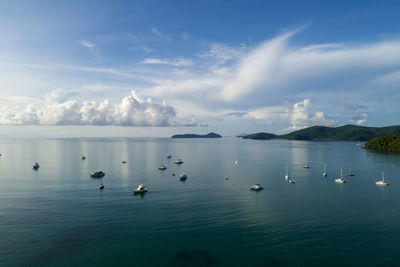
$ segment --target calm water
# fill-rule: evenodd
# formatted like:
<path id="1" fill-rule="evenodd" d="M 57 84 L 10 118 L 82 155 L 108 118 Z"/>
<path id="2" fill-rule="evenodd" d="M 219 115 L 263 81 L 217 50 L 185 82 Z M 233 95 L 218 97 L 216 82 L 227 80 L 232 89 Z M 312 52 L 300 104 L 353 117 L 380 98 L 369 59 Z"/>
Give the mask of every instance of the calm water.
<path id="1" fill-rule="evenodd" d="M 321 265 L 400 266 L 400 155 L 377 153 L 365 150 L 349 142 L 257 141 L 231 138 L 218 139 L 176 140 L 167 139 L 66 139 L 44 140 L 0 140 L 0 265 L 5 266 L 179 266 L 306 266 Z M 105 188 L 102 193 L 98 188 L 101 180 L 89 178 L 89 173 L 100 168 L 107 173 L 103 180 Z M 149 192 L 142 197 L 133 195 L 132 190 L 140 183 L 148 184 Z M 346 177 L 348 184 L 336 184 L 333 179 L 339 176 L 341 166 L 345 175 L 351 170 L 356 176 Z M 297 184 L 288 184 L 284 179 L 286 165 L 293 169 Z M 383 169 L 390 187 L 379 187 L 375 185 Z M 250 192 L 249 187 L 255 183 L 260 183 L 266 188 L 260 192 Z M 323 162 L 327 162 L 328 178 L 322 178 Z M 178 176 L 185 172 L 189 177 L 186 182 L 180 182 Z M 182 158 L 185 163 L 179 167 L 172 163 L 177 158 Z M 37 172 L 31 168 L 36 160 L 42 165 Z M 164 173 L 157 169 L 162 163 L 169 168 Z M 170 152 L 173 160 L 165 159 Z M 311 169 L 301 168 L 308 163 Z M 239 163 L 235 168 L 236 153 Z M 82 153 L 88 158 L 81 161 Z"/>

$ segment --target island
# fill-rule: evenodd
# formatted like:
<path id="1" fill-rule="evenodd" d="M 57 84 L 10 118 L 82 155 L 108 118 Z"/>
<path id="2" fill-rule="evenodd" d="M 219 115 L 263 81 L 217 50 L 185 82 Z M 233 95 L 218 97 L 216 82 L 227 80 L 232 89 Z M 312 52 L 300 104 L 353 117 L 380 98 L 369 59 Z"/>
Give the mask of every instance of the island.
<path id="1" fill-rule="evenodd" d="M 222 138 L 222 136 L 218 134 L 212 132 L 205 135 L 193 134 L 180 134 L 174 135 L 170 138 Z"/>
<path id="2" fill-rule="evenodd" d="M 400 152 L 400 134 L 395 134 L 397 135 L 390 135 L 377 137 L 370 140 L 366 142 L 364 148 L 374 150 L 389 151 L 393 151 Z"/>
<path id="3" fill-rule="evenodd" d="M 338 127 L 314 126 L 289 133 L 281 135 L 277 135 L 269 133 L 264 133 L 262 132 L 248 135 L 243 137 L 245 139 L 266 140 L 273 139 L 298 140 L 324 140 L 347 141 L 366 141 L 376 137 L 388 135 L 393 135 L 400 134 L 400 125 L 383 127 L 369 127 L 354 125 L 345 125 Z"/>

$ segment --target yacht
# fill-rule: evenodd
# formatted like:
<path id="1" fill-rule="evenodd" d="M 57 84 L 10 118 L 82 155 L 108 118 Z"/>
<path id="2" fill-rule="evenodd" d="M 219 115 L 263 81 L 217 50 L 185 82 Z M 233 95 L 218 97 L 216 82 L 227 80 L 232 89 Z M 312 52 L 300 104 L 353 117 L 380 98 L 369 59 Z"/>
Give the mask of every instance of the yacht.
<path id="1" fill-rule="evenodd" d="M 308 165 L 304 165 L 303 168 L 309 169 L 311 167 Z"/>
<path id="2" fill-rule="evenodd" d="M 99 188 L 101 190 L 105 189 L 104 188 L 104 185 L 102 183 Z"/>
<path id="3" fill-rule="evenodd" d="M 384 186 L 388 186 L 390 184 L 384 181 L 384 172 L 382 172 L 382 180 L 376 182 L 376 185 Z"/>
<path id="4" fill-rule="evenodd" d="M 163 165 L 161 165 L 158 169 L 163 171 L 167 169 L 168 168 Z"/>
<path id="5" fill-rule="evenodd" d="M 342 177 L 342 167 L 341 169 L 341 173 L 340 177 L 335 179 L 335 182 L 338 183 L 346 183 L 346 179 L 345 181 Z"/>
<path id="6" fill-rule="evenodd" d="M 36 170 L 38 170 L 40 166 L 38 163 L 39 162 L 35 162 L 34 166 L 33 164 L 33 169 Z"/>
<path id="7" fill-rule="evenodd" d="M 287 181 L 289 179 L 288 170 L 288 165 L 286 168 L 285 180 Z"/>
<path id="8" fill-rule="evenodd" d="M 90 174 L 91 177 L 94 178 L 100 178 L 105 176 L 105 173 L 103 171 L 99 170 L 100 171 L 95 171 Z"/>
<path id="9" fill-rule="evenodd" d="M 324 177 L 327 177 L 326 164 L 325 162 L 324 166 L 324 170 L 322 174 Z"/>
<path id="10" fill-rule="evenodd" d="M 174 163 L 179 165 L 183 164 L 183 161 L 181 159 L 177 159 Z"/>
<path id="11" fill-rule="evenodd" d="M 180 174 L 180 179 L 181 181 L 185 181 L 187 179 L 187 175 L 186 174 L 182 174 L 181 176 Z"/>
<path id="12" fill-rule="evenodd" d="M 144 193 L 148 191 L 144 184 L 140 184 L 137 188 L 133 190 L 135 194 L 137 194 Z"/>
<path id="13" fill-rule="evenodd" d="M 260 191 L 264 189 L 260 184 L 256 184 L 252 186 L 251 185 L 250 190 L 255 191 Z"/>

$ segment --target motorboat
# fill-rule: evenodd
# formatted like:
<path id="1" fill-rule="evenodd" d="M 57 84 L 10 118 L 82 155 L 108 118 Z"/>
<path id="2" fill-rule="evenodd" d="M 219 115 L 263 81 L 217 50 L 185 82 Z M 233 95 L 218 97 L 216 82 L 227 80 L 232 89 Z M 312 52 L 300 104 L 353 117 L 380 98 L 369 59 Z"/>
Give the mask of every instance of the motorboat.
<path id="1" fill-rule="evenodd" d="M 91 177 L 94 178 L 101 178 L 105 176 L 105 173 L 103 171 L 99 170 L 100 171 L 95 171 L 90 174 Z"/>
<path id="2" fill-rule="evenodd" d="M 312 168 L 308 165 L 304 165 L 303 168 L 307 169 Z"/>
<path id="3" fill-rule="evenodd" d="M 158 169 L 163 171 L 167 169 L 168 168 L 163 165 L 161 165 Z"/>
<path id="4" fill-rule="evenodd" d="M 252 186 L 251 185 L 250 190 L 255 191 L 260 191 L 264 189 L 260 184 L 256 184 Z"/>
<path id="5" fill-rule="evenodd" d="M 122 160 L 122 164 L 125 164 L 126 163 L 125 159 L 123 162 Z"/>
<path id="6" fill-rule="evenodd" d="M 341 173 L 340 177 L 335 179 L 335 182 L 338 183 L 346 183 L 346 179 L 345 181 L 342 177 L 343 175 L 342 174 L 342 170 L 341 168 Z"/>
<path id="7" fill-rule="evenodd" d="M 177 159 L 174 163 L 180 165 L 184 163 L 181 159 Z"/>
<path id="8" fill-rule="evenodd" d="M 184 181 L 188 178 L 186 174 L 181 174 L 180 176 L 180 180 L 183 181 Z"/>
<path id="9" fill-rule="evenodd" d="M 172 157 L 173 156 L 169 155 L 168 154 L 167 159 L 171 159 Z"/>
<path id="10" fill-rule="evenodd" d="M 39 162 L 35 162 L 34 166 L 33 164 L 33 169 L 36 170 L 37 170 L 41 167 L 40 166 L 38 163 Z"/>
<path id="11" fill-rule="evenodd" d="M 148 190 L 145 186 L 144 184 L 140 184 L 137 188 L 133 190 L 135 194 L 138 194 L 147 192 Z"/>
<path id="12" fill-rule="evenodd" d="M 387 186 L 390 184 L 384 181 L 384 172 L 382 172 L 382 180 L 376 182 L 376 185 L 383 186 Z"/>
<path id="13" fill-rule="evenodd" d="M 326 162 L 324 165 L 324 169 L 322 173 L 323 176 L 326 177 L 327 177 L 326 164 Z"/>
<path id="14" fill-rule="evenodd" d="M 101 190 L 103 190 L 105 186 L 102 184 L 101 184 L 99 188 Z"/>

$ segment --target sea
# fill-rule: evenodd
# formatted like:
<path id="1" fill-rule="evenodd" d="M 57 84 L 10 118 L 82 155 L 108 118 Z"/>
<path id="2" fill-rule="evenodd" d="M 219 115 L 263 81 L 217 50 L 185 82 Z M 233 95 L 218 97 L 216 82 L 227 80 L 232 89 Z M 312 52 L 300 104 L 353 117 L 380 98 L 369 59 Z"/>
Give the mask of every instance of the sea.
<path id="1" fill-rule="evenodd" d="M 248 140 L 237 138 L 199 139 L 142 138 L 75 138 L 71 139 L 0 139 L 0 266 L 400 266 L 400 155 L 366 150 L 352 142 L 324 141 Z M 132 192 L 140 183 L 148 187 L 148 193 L 136 195 Z M 90 178 L 90 172 L 101 170 L 107 174 L 101 179 Z M 297 182 L 291 185 L 284 178 L 287 168 Z M 381 179 L 382 171 L 389 186 L 378 186 L 374 183 Z M 250 185 L 261 184 L 265 189 L 258 192 L 250 191 Z M 341 168 L 346 183 L 338 184 L 333 180 L 340 176 Z M 179 176 L 184 173 L 188 176 L 187 181 L 180 181 Z M 31 168 L 36 161 L 41 165 L 37 171 Z M 325 163 L 328 175 L 323 178 L 322 173 Z M 176 159 L 182 159 L 183 165 L 173 164 Z M 162 164 L 168 168 L 164 171 L 157 170 Z M 103 191 L 99 189 L 101 182 L 105 187 Z"/>

